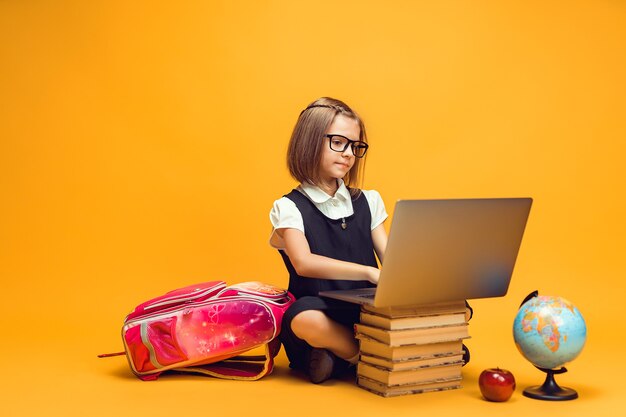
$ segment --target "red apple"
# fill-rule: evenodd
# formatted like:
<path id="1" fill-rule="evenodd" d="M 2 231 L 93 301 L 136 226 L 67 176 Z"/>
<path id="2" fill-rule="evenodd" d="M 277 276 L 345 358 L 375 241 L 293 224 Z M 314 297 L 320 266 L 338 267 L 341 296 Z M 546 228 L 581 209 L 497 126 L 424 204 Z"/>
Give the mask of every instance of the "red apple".
<path id="1" fill-rule="evenodd" d="M 514 392 L 516 385 L 514 376 L 510 371 L 498 368 L 488 368 L 481 372 L 479 379 L 479 386 L 482 394 L 486 400 L 497 402 L 503 402 L 508 400 Z"/>

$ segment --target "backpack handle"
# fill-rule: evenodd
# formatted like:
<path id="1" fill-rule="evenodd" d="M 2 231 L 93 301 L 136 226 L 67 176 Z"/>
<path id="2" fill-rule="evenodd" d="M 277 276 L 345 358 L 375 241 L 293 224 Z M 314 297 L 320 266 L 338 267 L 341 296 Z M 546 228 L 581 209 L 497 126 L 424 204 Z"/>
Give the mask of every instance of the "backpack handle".
<path id="1" fill-rule="evenodd" d="M 117 356 L 121 356 L 126 354 L 125 350 L 120 352 L 108 353 L 98 354 L 97 357 L 100 358 L 104 358 Z"/>

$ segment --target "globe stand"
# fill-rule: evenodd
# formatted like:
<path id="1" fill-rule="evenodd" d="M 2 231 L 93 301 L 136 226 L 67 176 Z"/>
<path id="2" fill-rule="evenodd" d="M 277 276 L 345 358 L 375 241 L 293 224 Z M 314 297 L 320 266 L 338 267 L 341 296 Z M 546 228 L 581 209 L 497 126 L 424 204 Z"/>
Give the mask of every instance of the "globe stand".
<path id="1" fill-rule="evenodd" d="M 555 380 L 554 375 L 563 373 L 568 371 L 565 367 L 555 370 L 537 367 L 540 370 L 548 374 L 542 386 L 534 386 L 526 388 L 523 392 L 524 396 L 535 399 L 553 401 L 557 401 L 572 400 L 578 398 L 578 395 L 576 391 L 570 388 L 564 387 L 560 387 Z"/>

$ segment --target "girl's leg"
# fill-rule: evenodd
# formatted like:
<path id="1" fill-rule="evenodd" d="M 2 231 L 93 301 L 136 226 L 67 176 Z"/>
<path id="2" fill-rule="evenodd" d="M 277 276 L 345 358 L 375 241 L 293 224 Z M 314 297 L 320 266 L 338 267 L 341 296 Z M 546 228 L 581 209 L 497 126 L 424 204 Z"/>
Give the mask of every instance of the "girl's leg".
<path id="1" fill-rule="evenodd" d="M 295 316 L 291 322 L 291 329 L 296 336 L 305 341 L 310 345 L 316 348 L 323 348 L 329 350 L 342 359 L 349 361 L 357 356 L 359 351 L 358 344 L 351 329 L 332 320 L 321 311 L 317 310 L 307 310 L 299 313 Z"/>

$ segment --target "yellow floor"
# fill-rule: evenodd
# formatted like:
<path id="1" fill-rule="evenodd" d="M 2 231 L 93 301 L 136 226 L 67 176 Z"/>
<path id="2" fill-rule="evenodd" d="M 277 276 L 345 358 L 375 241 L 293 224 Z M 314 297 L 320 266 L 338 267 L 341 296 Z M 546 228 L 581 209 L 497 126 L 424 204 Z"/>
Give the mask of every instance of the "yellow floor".
<path id="1" fill-rule="evenodd" d="M 464 368 L 462 390 L 384 399 L 359 388 L 349 379 L 327 382 L 321 385 L 310 384 L 301 375 L 289 370 L 283 351 L 279 356 L 277 367 L 272 375 L 255 382 L 227 381 L 198 376 L 182 375 L 167 375 L 155 382 L 142 382 L 132 375 L 124 357 L 97 359 L 96 354 L 113 350 L 119 346 L 116 335 L 105 333 L 101 327 L 82 332 L 69 326 L 57 335 L 44 335 L 40 341 L 30 341 L 27 348 L 9 344 L 2 345 L 3 368 L 1 413 L 2 417 L 53 415 L 74 416 L 115 416 L 230 415 L 273 416 L 298 411 L 297 417 L 333 415 L 396 416 L 431 415 L 435 416 L 484 415 L 529 416 L 541 415 L 560 416 L 615 416 L 625 412 L 623 378 L 626 369 L 621 358 L 624 346 L 612 347 L 609 332 L 593 333 L 579 358 L 568 366 L 570 372 L 558 376 L 557 383 L 578 390 L 579 399 L 566 402 L 548 402 L 533 400 L 522 396 L 522 388 L 542 383 L 543 375 L 524 360 L 517 351 L 508 332 L 508 321 L 475 317 L 471 324 L 471 363 Z M 506 403 L 491 403 L 482 399 L 477 383 L 478 376 L 484 368 L 497 366 L 509 369 L 515 374 L 518 387 L 512 398 Z M 67 337 L 66 343 L 57 341 Z"/>
<path id="2" fill-rule="evenodd" d="M 302 1 L 150 1 L 2 0 L 0 4 L 0 284 L 0 417 L 45 416 L 169 417 L 296 416 L 466 417 L 471 415 L 600 417 L 625 415 L 624 360 L 626 325 L 621 321 L 626 287 L 626 194 L 623 187 L 626 176 L 626 77 L 626 2 L 622 1 Z M 386 399 L 357 388 L 353 381 L 336 381 L 317 386 L 290 372 L 282 353 L 275 372 L 259 382 L 234 382 L 186 375 L 166 376 L 155 382 L 140 382 L 131 373 L 124 358 L 97 359 L 96 354 L 121 349 L 119 332 L 124 315 L 139 303 L 172 289 L 203 281 L 223 279 L 230 284 L 256 279 L 285 287 L 289 278 L 279 255 L 266 243 L 270 232 L 268 213 L 273 201 L 294 186 L 285 166 L 287 144 L 299 111 L 322 94 L 344 99 L 364 117 L 371 145 L 363 187 L 381 192 L 392 222 L 394 201 L 408 198 L 531 197 L 535 200 L 507 297 L 472 303 L 476 314 L 470 325 L 472 361 L 465 369 L 462 390 Z M 511 326 L 520 301 L 535 288 L 545 295 L 562 295 L 574 303 L 584 315 L 589 333 L 583 352 L 556 381 L 579 391 L 580 399 L 560 404 L 522 397 L 522 388 L 543 383 L 543 374 L 527 363 L 514 346 Z M 490 403 L 481 399 L 476 379 L 483 369 L 498 366 L 513 371 L 520 387 L 508 403 Z"/>

